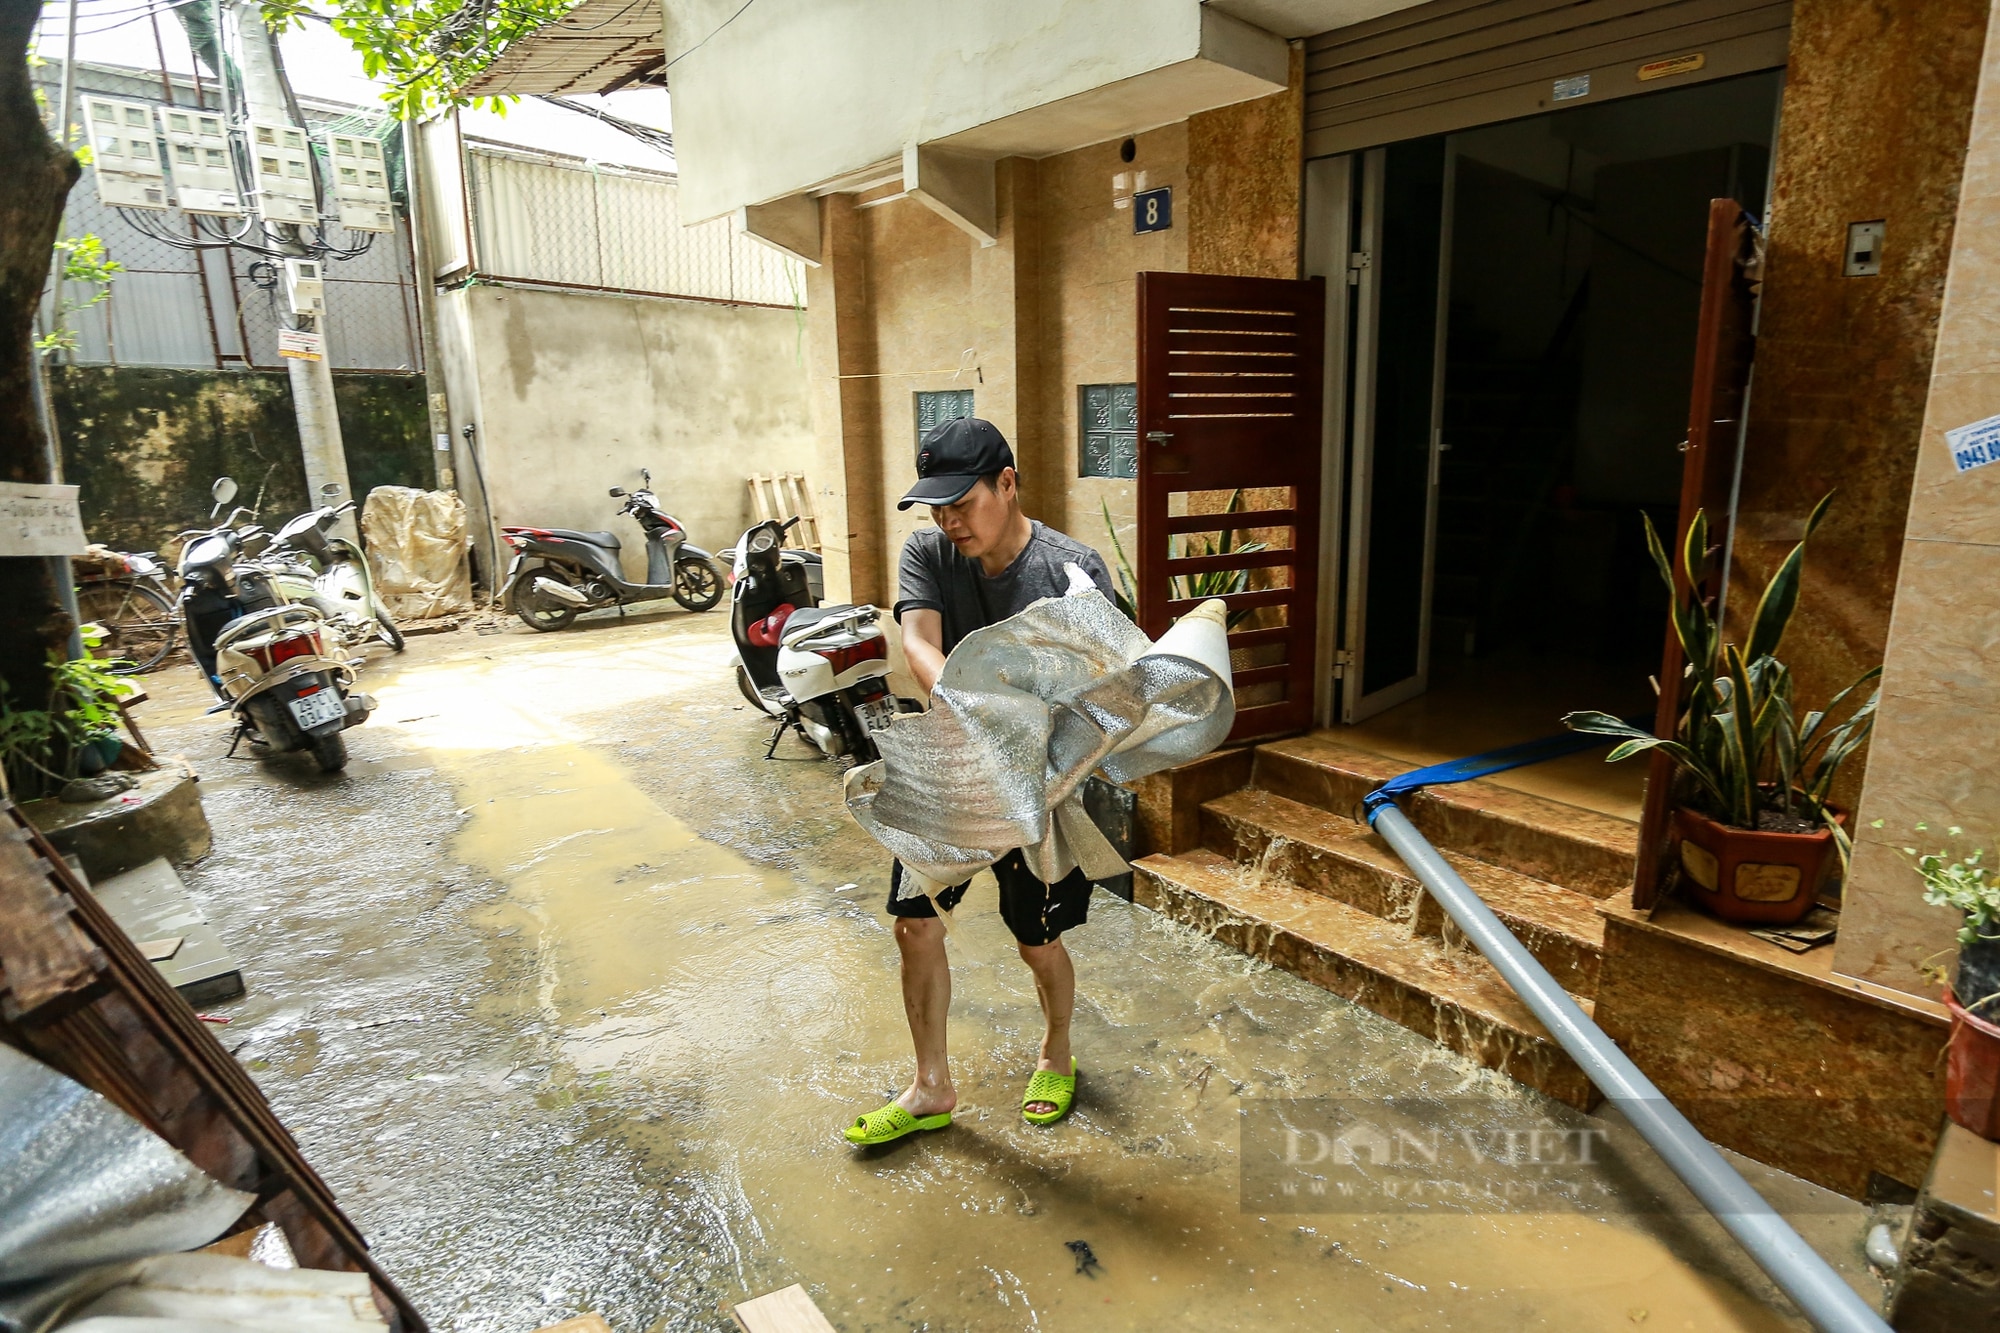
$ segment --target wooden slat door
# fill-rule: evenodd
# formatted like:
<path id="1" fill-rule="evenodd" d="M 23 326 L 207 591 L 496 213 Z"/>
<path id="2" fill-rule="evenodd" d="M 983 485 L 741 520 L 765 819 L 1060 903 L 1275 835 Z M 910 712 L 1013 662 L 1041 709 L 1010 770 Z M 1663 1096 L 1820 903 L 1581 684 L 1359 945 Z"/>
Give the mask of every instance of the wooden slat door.
<path id="1" fill-rule="evenodd" d="M 1707 514 L 1711 557 L 1699 591 L 1711 601 L 1723 595 L 1744 411 L 1747 405 L 1754 346 L 1755 297 L 1748 268 L 1756 253 L 1754 222 L 1735 200 L 1711 200 L 1679 514 L 1673 545 L 1675 597 L 1685 597 L 1689 587 L 1678 556 L 1697 510 Z M 1676 773 L 1670 759 L 1656 751 L 1651 758 L 1642 812 L 1633 898 L 1634 907 L 1646 910 L 1656 903 L 1663 880 Z M 1685 702 L 1683 675 L 1685 660 L 1670 620 L 1665 629 L 1654 734 L 1672 736 Z"/>
<path id="2" fill-rule="evenodd" d="M 1318 579 L 1325 292 L 1322 278 L 1289 280 L 1147 272 L 1138 277 L 1138 405 L 1139 411 L 1138 602 L 1141 627 L 1155 638 L 1198 603 L 1202 582 L 1239 576 L 1244 589 L 1223 596 L 1235 619 L 1230 636 L 1238 710 L 1232 741 L 1307 729 L 1313 720 Z M 1245 553 L 1239 547 L 1256 541 L 1267 549 Z M 1239 491 L 1238 509 L 1224 512 Z"/>

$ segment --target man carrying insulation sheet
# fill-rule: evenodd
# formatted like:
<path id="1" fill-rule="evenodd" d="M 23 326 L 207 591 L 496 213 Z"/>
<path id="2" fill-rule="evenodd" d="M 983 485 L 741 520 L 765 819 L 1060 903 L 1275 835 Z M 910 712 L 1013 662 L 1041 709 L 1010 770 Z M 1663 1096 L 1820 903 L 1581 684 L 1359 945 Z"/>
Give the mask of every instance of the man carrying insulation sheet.
<path id="1" fill-rule="evenodd" d="M 927 432 L 917 454 L 918 481 L 898 505 L 929 504 L 936 526 L 912 533 L 902 555 L 897 615 L 909 668 L 933 700 L 929 713 L 897 717 L 875 737 L 883 759 L 849 773 L 849 811 L 896 856 L 889 899 L 918 1070 L 900 1096 L 845 1128 L 847 1141 L 867 1146 L 947 1125 L 957 1101 L 948 1066 L 946 1032 L 951 986 L 945 943 L 948 920 L 976 870 L 990 866 L 998 883 L 1001 914 L 1034 976 L 1045 1023 L 1037 1066 L 1023 1095 L 1022 1114 L 1032 1124 L 1052 1124 L 1067 1115 L 1074 1101 L 1077 1065 L 1069 1042 L 1076 976 L 1061 934 L 1085 922 L 1093 883 L 1128 868 L 1081 809 L 1080 784 L 1095 769 L 1122 782 L 1204 754 L 1225 737 L 1234 718 L 1221 603 L 1207 604 L 1155 645 L 1114 608 L 1107 569 L 1095 551 L 1023 514 L 1013 453 L 998 428 L 982 420 L 961 417 Z"/>

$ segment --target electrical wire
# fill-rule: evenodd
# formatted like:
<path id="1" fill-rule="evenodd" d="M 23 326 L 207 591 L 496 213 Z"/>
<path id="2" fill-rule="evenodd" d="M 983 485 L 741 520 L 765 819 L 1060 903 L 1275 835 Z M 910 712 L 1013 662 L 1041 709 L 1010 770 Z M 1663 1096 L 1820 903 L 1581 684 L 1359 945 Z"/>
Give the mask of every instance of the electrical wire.
<path id="1" fill-rule="evenodd" d="M 550 94 L 537 94 L 537 99 L 573 113 L 594 118 L 608 126 L 669 155 L 674 154 L 674 142 L 671 132 L 626 119 L 609 112 L 600 106 L 591 106 L 562 95 Z"/>

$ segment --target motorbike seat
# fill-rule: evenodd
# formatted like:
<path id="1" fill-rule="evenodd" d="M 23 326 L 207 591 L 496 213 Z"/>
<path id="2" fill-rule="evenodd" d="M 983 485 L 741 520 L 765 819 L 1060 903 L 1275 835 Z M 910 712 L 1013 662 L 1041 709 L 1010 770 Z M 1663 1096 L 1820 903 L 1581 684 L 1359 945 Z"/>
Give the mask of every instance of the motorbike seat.
<path id="1" fill-rule="evenodd" d="M 617 551 L 621 546 L 618 536 L 611 531 L 584 531 L 553 528 L 543 530 L 555 537 L 582 542 Z"/>
<path id="2" fill-rule="evenodd" d="M 834 605 L 794 610 L 784 624 L 783 630 L 785 638 L 791 638 L 799 632 L 827 619 L 836 618 L 851 613 L 854 608 L 850 605 Z"/>

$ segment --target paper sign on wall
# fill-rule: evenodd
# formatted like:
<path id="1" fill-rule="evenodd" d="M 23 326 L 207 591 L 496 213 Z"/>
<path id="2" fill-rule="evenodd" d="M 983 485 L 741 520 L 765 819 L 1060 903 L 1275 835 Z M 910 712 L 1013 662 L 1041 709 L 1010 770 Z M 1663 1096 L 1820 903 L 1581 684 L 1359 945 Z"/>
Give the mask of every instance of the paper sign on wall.
<path id="1" fill-rule="evenodd" d="M 76 486 L 0 482 L 0 557 L 39 557 L 83 554 L 88 545 L 81 522 Z"/>
<path id="2" fill-rule="evenodd" d="M 1994 416 L 1944 432 L 1957 471 L 1965 472 L 2000 460 L 2000 416 Z"/>
<path id="3" fill-rule="evenodd" d="M 323 335 L 315 331 L 280 329 L 278 333 L 278 350 L 281 357 L 309 360 L 321 360 L 324 352 L 324 342 Z"/>

